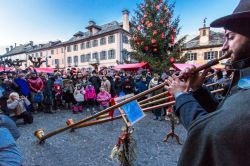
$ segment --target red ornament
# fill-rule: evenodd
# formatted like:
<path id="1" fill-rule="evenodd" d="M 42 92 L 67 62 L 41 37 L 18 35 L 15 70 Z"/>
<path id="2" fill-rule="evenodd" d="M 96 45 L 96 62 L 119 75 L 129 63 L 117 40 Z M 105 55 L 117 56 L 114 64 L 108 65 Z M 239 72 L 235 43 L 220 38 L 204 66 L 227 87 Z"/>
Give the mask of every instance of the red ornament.
<path id="1" fill-rule="evenodd" d="M 152 44 L 156 44 L 156 40 L 154 39 L 152 39 L 151 42 Z"/>
<path id="2" fill-rule="evenodd" d="M 144 15 L 144 17 L 145 19 L 148 15 L 146 12 Z"/>
<path id="3" fill-rule="evenodd" d="M 141 31 L 141 27 L 139 26 L 137 26 L 137 30 L 140 31 Z"/>
<path id="4" fill-rule="evenodd" d="M 161 24 L 163 24 L 164 20 L 162 19 L 158 22 Z"/>
<path id="5" fill-rule="evenodd" d="M 156 9 L 159 10 L 160 10 L 160 5 L 156 5 Z"/>
<path id="6" fill-rule="evenodd" d="M 174 37 L 175 36 L 171 35 L 171 44 L 174 44 Z"/>
<path id="7" fill-rule="evenodd" d="M 147 47 L 146 45 L 144 48 L 145 51 L 148 51 L 149 49 L 148 45 Z"/>
<path id="8" fill-rule="evenodd" d="M 162 39 L 166 38 L 165 37 L 164 33 L 162 33 L 161 36 Z"/>
<path id="9" fill-rule="evenodd" d="M 157 30 L 154 30 L 153 33 L 153 35 L 156 35 L 157 34 Z"/>
<path id="10" fill-rule="evenodd" d="M 176 62 L 174 61 L 176 60 L 172 57 L 168 60 L 172 63 Z"/>
<path id="11" fill-rule="evenodd" d="M 145 22 L 144 18 L 143 20 L 142 18 L 141 23 L 144 24 Z"/>
<path id="12" fill-rule="evenodd" d="M 167 21 L 166 26 L 167 29 L 169 27 L 169 23 Z"/>

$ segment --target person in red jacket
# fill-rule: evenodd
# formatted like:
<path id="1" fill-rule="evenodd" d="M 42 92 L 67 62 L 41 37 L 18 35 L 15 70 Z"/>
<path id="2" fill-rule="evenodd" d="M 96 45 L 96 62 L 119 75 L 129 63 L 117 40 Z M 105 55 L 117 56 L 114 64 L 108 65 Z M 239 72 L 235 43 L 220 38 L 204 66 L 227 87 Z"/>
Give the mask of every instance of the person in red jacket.
<path id="1" fill-rule="evenodd" d="M 33 72 L 32 71 L 31 76 L 28 80 L 28 82 L 31 92 L 31 100 L 33 105 L 34 111 L 36 114 L 39 109 L 41 112 L 42 108 L 42 104 L 41 104 L 43 100 L 43 94 L 42 92 L 44 88 L 44 84 L 41 78 L 37 76 L 37 73 Z"/>

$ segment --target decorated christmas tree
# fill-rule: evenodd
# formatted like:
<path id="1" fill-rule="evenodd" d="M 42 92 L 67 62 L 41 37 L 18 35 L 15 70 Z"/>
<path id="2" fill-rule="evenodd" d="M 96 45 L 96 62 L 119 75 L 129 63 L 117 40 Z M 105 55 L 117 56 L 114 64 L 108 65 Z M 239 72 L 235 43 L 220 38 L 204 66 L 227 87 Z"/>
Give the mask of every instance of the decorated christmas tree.
<path id="1" fill-rule="evenodd" d="M 170 68 L 173 62 L 182 62 L 186 60 L 181 58 L 181 49 L 184 43 L 185 37 L 176 42 L 176 37 L 179 32 L 180 28 L 178 26 L 180 20 L 179 17 L 173 19 L 174 3 L 168 5 L 168 1 L 156 0 L 144 0 L 144 3 L 138 4 L 135 14 L 132 18 L 132 23 L 133 27 L 131 32 L 132 34 L 131 43 L 131 47 L 135 50 L 129 54 L 134 59 L 141 62 L 142 61 L 148 62 L 152 70 L 158 72 L 165 71 Z"/>

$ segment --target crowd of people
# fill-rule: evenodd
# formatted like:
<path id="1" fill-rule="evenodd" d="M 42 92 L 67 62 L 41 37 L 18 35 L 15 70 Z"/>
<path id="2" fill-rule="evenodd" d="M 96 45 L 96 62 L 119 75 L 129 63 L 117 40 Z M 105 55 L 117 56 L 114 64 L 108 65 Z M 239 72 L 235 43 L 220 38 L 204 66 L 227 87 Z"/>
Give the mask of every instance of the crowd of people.
<path id="1" fill-rule="evenodd" d="M 81 112 L 88 112 L 94 114 L 110 106 L 110 102 L 112 98 L 128 94 L 137 94 L 160 84 L 176 71 L 171 67 L 169 71 L 158 74 L 156 73 L 152 74 L 148 71 L 130 72 L 121 71 L 110 74 L 98 73 L 94 70 L 91 74 L 74 69 L 70 70 L 59 70 L 54 73 L 38 73 L 34 71 L 4 72 L 1 74 L 0 85 L 0 101 L 1 111 L 5 114 L 9 116 L 15 121 L 19 119 L 23 119 L 24 123 L 33 123 L 33 118 L 32 114 L 40 112 L 49 113 L 55 113 L 62 110 L 70 110 L 75 114 Z M 207 77 L 206 84 L 216 82 L 220 83 L 209 87 L 211 91 L 231 80 L 230 79 L 230 70 L 226 70 L 223 75 L 222 70 L 212 71 L 210 72 L 215 72 L 214 77 Z M 155 115 L 155 120 L 163 120 L 166 113 L 166 109 L 157 109 L 153 111 Z M 162 89 L 142 98 L 142 100 L 150 96 L 160 94 L 167 89 Z M 216 97 L 221 97 L 221 95 L 217 95 Z"/>

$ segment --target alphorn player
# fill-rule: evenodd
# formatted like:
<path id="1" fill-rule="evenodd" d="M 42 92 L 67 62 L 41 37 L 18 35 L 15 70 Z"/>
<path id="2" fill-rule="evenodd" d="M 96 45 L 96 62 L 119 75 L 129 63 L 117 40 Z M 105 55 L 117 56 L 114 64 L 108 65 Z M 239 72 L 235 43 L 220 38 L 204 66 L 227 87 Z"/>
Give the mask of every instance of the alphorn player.
<path id="1" fill-rule="evenodd" d="M 181 81 L 177 76 L 170 77 L 167 81 L 170 93 L 175 96 L 176 102 L 176 113 L 179 115 L 183 125 L 188 130 L 187 138 L 183 147 L 178 163 L 181 166 L 250 166 L 250 87 L 249 83 L 250 79 L 250 0 L 241 0 L 239 4 L 232 14 L 221 18 L 211 23 L 211 27 L 224 27 L 225 31 L 225 41 L 223 45 L 222 51 L 229 53 L 231 53 L 231 61 L 233 69 L 235 69 L 234 76 L 230 90 L 228 94 L 220 104 L 212 103 L 213 100 L 209 100 L 209 94 L 202 87 L 202 83 L 205 77 L 205 71 L 202 75 L 196 74 L 191 74 L 195 67 L 185 70 L 185 75 L 190 74 L 187 81 Z M 206 102 L 200 100 L 206 100 L 207 104 L 210 104 L 213 112 L 209 113 L 204 108 L 202 104 Z M 187 90 L 189 86 L 195 92 L 199 92 L 195 97 L 189 92 Z M 206 97 L 200 97 L 201 95 Z"/>

